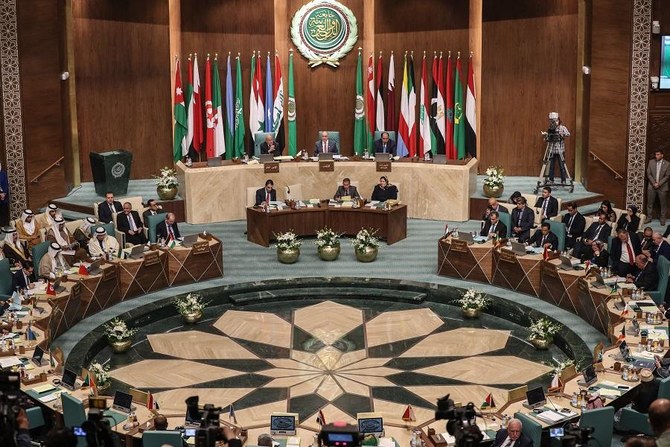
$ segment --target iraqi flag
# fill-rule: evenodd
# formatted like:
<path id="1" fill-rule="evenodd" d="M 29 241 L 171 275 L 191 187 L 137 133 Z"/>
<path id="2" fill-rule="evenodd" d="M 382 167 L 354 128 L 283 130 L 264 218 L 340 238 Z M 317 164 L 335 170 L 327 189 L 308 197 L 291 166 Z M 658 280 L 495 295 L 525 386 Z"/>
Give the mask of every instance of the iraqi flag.
<path id="1" fill-rule="evenodd" d="M 153 395 L 149 390 L 147 393 L 147 406 L 146 404 L 147 409 L 152 410 L 158 410 L 160 409 L 158 403 L 155 399 Z"/>
<path id="2" fill-rule="evenodd" d="M 407 405 L 407 406 L 403 413 L 402 418 L 403 421 L 410 422 L 416 421 L 416 419 L 414 411 L 411 405 Z"/>

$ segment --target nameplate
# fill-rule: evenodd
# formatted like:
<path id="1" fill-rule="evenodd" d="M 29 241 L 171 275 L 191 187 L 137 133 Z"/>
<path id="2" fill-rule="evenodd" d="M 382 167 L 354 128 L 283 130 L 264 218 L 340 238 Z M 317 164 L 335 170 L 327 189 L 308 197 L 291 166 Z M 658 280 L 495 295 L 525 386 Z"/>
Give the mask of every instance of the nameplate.
<path id="1" fill-rule="evenodd" d="M 468 251 L 468 245 L 466 241 L 461 240 L 452 238 L 451 243 L 451 247 L 450 251 L 460 252 L 463 253 L 467 253 Z"/>
<path id="2" fill-rule="evenodd" d="M 578 289 L 579 291 L 590 295 L 589 284 L 590 283 L 583 278 L 579 278 L 577 282 Z"/>
<path id="3" fill-rule="evenodd" d="M 72 286 L 71 291 L 71 299 L 80 299 L 81 297 L 81 293 L 82 289 L 81 284 L 78 282 Z"/>
<path id="4" fill-rule="evenodd" d="M 392 163 L 389 161 L 377 161 L 376 164 L 376 172 L 385 172 L 387 173 L 392 172 Z"/>
<path id="5" fill-rule="evenodd" d="M 192 254 L 195 255 L 199 255 L 207 253 L 209 253 L 209 243 L 206 241 L 201 241 L 194 243 L 192 246 Z"/>
<path id="6" fill-rule="evenodd" d="M 112 279 L 116 279 L 116 266 L 114 265 L 110 265 L 112 266 L 102 269 L 102 275 L 101 282 L 105 282 Z"/>
<path id="7" fill-rule="evenodd" d="M 506 249 L 502 249 L 504 250 L 501 250 L 499 260 L 503 262 L 510 263 L 517 263 L 517 256 L 513 252 Z"/>
<path id="8" fill-rule="evenodd" d="M 272 174 L 273 173 L 279 173 L 279 163 L 277 162 L 265 162 L 267 163 L 263 163 L 264 171 L 264 173 L 268 174 L 268 173 Z"/>
<path id="9" fill-rule="evenodd" d="M 157 251 L 149 251 L 144 253 L 143 260 L 143 266 L 146 267 L 159 263 L 159 252 Z"/>
<path id="10" fill-rule="evenodd" d="M 334 161 L 319 161 L 319 172 L 334 172 Z"/>
<path id="11" fill-rule="evenodd" d="M 545 275 L 555 278 L 559 277 L 557 266 L 547 261 L 542 261 L 541 266 L 541 272 Z"/>

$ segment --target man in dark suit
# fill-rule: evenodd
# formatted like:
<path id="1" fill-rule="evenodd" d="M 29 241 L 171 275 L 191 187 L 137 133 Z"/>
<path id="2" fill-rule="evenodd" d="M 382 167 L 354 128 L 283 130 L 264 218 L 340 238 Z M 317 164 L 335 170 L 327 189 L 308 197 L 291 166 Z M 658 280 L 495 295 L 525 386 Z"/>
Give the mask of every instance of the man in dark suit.
<path id="1" fill-rule="evenodd" d="M 396 145 L 395 141 L 391 140 L 388 132 L 382 132 L 380 140 L 376 140 L 374 144 L 376 153 L 386 153 L 390 154 L 395 157 L 396 153 Z"/>
<path id="2" fill-rule="evenodd" d="M 491 211 L 489 215 L 487 220 L 485 220 L 484 225 L 479 235 L 488 237 L 492 234 L 496 234 L 498 238 L 507 238 L 507 228 L 505 224 L 499 220 L 499 213 L 496 211 Z"/>
<path id="3" fill-rule="evenodd" d="M 26 289 L 33 289 L 35 286 L 33 273 L 34 269 L 33 262 L 29 261 L 22 264 L 22 268 L 13 274 L 13 290 Z"/>
<path id="4" fill-rule="evenodd" d="M 500 429 L 496 434 L 495 440 L 493 444 L 494 447 L 532 447 L 533 443 L 532 439 L 522 433 L 522 422 L 517 419 L 510 419 L 506 428 Z"/>
<path id="5" fill-rule="evenodd" d="M 496 198 L 489 198 L 487 207 L 482 217 L 484 221 L 488 220 L 491 212 L 495 211 L 499 213 L 509 213 L 509 210 L 504 206 L 499 203 Z"/>
<path id="6" fill-rule="evenodd" d="M 549 222 L 543 222 L 540 229 L 535 232 L 533 236 L 526 242 L 530 245 L 534 245 L 537 247 L 547 247 L 548 249 L 553 251 L 558 250 L 558 239 L 556 235 L 551 231 Z"/>
<path id="7" fill-rule="evenodd" d="M 260 154 L 270 154 L 274 156 L 280 156 L 282 153 L 282 149 L 280 145 L 276 142 L 272 134 L 268 134 L 265 136 L 265 140 L 260 146 Z"/>
<path id="8" fill-rule="evenodd" d="M 353 199 L 359 199 L 360 197 L 356 187 L 350 184 L 350 178 L 344 178 L 342 184 L 338 188 L 334 196 L 335 201 L 341 198 L 347 196 Z"/>
<path id="9" fill-rule="evenodd" d="M 178 227 L 176 222 L 174 213 L 166 213 L 166 219 L 158 223 L 156 227 L 156 234 L 158 240 L 162 239 L 168 241 L 177 239 L 181 237 Z"/>
<path id="10" fill-rule="evenodd" d="M 655 264 L 649 260 L 647 256 L 643 254 L 638 254 L 635 262 L 636 268 L 635 272 L 627 275 L 626 280 L 627 283 L 633 283 L 636 287 L 644 289 L 646 291 L 652 291 L 656 290 L 658 283 L 658 272 Z"/>
<path id="11" fill-rule="evenodd" d="M 338 154 L 338 149 L 337 144 L 333 141 L 329 139 L 327 131 L 322 131 L 320 140 L 316 142 L 315 147 L 315 156 L 318 156 L 319 153 L 331 153 Z"/>
<path id="12" fill-rule="evenodd" d="M 147 227 L 148 219 L 149 216 L 159 214 L 163 212 L 161 206 L 157 204 L 157 203 L 154 199 L 150 199 L 145 203 L 148 209 L 143 212 L 142 219 L 145 227 Z"/>
<path id="13" fill-rule="evenodd" d="M 526 199 L 522 197 L 517 200 L 516 208 L 512 212 L 511 218 L 512 232 L 512 236 L 518 238 L 519 242 L 524 242 L 529 238 L 531 229 L 534 222 L 534 215 L 531 209 L 526 206 Z"/>
<path id="14" fill-rule="evenodd" d="M 98 216 L 100 221 L 106 223 L 112 222 L 112 215 L 122 211 L 122 204 L 118 201 L 114 200 L 114 194 L 111 192 L 107 192 L 105 201 L 101 202 L 98 206 Z"/>
<path id="15" fill-rule="evenodd" d="M 586 231 L 583 235 L 581 240 L 577 241 L 574 246 L 573 252 L 573 256 L 584 260 L 589 259 L 594 255 L 591 246 L 594 240 L 599 240 L 606 244 L 611 233 L 611 226 L 607 222 L 607 215 L 601 212 L 598 216 L 598 221 L 594 222 Z"/>
<path id="16" fill-rule="evenodd" d="M 558 215 L 558 200 L 550 194 L 553 192 L 549 186 L 544 186 L 542 192 L 542 196 L 538 198 L 535 204 L 535 208 L 540 208 L 540 212 L 543 220 L 549 218 L 553 217 Z"/>
<path id="17" fill-rule="evenodd" d="M 261 188 L 256 191 L 255 206 L 259 206 L 263 203 L 266 203 L 272 201 L 276 201 L 276 190 L 273 189 L 274 184 L 272 180 L 268 179 L 265 183 L 265 187 Z"/>
<path id="18" fill-rule="evenodd" d="M 612 239 L 611 247 L 609 247 L 611 263 L 613 272 L 620 276 L 624 277 L 634 271 L 635 267 L 635 256 L 641 253 L 641 249 L 639 239 L 635 233 L 629 233 L 627 230 L 621 229 L 617 232 L 617 237 Z"/>
<path id="19" fill-rule="evenodd" d="M 128 202 L 123 203 L 123 213 L 117 214 L 117 229 L 126 235 L 126 242 L 134 245 L 145 244 L 147 240 L 143 230 L 143 225 L 138 212 L 133 210 L 132 209 L 132 205 Z"/>
<path id="20" fill-rule="evenodd" d="M 575 202 L 571 202 L 567 204 L 567 212 L 563 217 L 562 222 L 566 228 L 566 239 L 565 246 L 567 250 L 574 247 L 576 240 L 582 236 L 584 232 L 586 223 L 584 216 L 577 210 L 577 206 Z"/>

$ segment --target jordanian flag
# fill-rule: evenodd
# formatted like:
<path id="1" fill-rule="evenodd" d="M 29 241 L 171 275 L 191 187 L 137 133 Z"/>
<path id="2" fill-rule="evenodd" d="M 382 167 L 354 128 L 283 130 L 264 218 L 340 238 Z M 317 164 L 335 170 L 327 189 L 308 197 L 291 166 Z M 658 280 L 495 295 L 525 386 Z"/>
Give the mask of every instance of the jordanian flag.
<path id="1" fill-rule="evenodd" d="M 173 150 L 173 159 L 175 163 L 188 154 L 188 145 L 186 141 L 187 127 L 187 118 L 180 72 L 180 66 L 178 58 L 176 62 L 175 77 L 174 106 L 174 127 Z"/>

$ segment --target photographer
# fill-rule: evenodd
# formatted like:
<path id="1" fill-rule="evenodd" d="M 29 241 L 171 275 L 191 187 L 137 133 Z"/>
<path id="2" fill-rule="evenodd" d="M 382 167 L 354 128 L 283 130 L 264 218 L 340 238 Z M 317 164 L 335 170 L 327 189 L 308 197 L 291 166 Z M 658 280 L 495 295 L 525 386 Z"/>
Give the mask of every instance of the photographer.
<path id="1" fill-rule="evenodd" d="M 565 149 L 564 139 L 571 135 L 567 128 L 563 124 L 557 112 L 551 112 L 549 115 L 549 127 L 547 131 L 543 133 L 548 145 L 550 159 L 549 160 L 549 169 L 548 178 L 549 182 L 554 183 L 554 163 L 558 164 L 560 168 L 561 180 L 561 184 L 565 184 L 566 180 L 566 173 L 564 161 Z"/>

